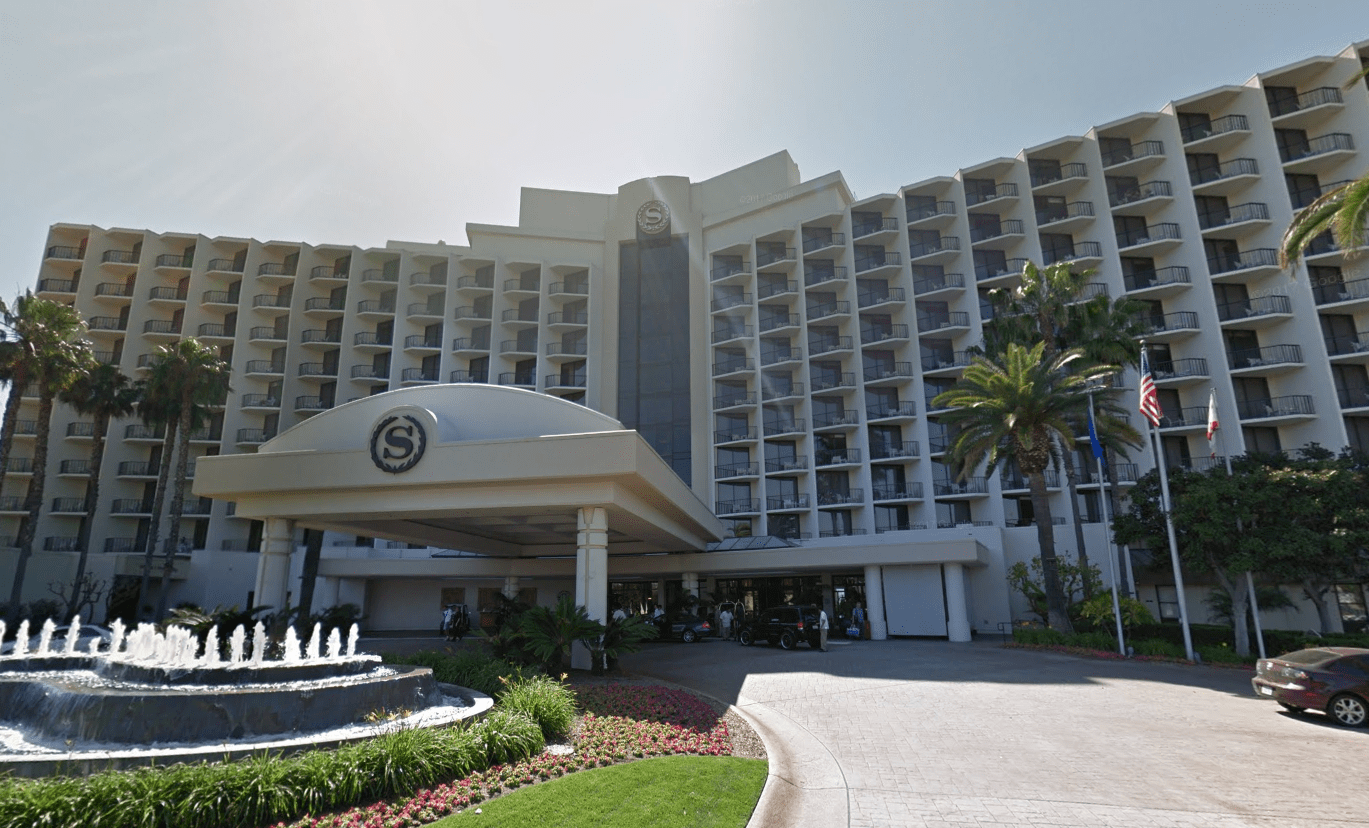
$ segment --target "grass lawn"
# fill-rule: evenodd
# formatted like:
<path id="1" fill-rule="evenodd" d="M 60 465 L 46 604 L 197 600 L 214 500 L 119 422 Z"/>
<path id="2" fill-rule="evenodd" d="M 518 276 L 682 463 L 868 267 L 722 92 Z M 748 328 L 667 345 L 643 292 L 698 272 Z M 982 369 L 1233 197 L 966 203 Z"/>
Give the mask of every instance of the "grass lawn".
<path id="1" fill-rule="evenodd" d="M 766 761 L 726 757 L 670 756 L 626 763 L 576 773 L 522 789 L 480 804 L 480 815 L 473 808 L 434 823 L 431 828 L 457 828 L 468 825 L 552 828 L 741 828 L 749 821 L 767 777 Z"/>

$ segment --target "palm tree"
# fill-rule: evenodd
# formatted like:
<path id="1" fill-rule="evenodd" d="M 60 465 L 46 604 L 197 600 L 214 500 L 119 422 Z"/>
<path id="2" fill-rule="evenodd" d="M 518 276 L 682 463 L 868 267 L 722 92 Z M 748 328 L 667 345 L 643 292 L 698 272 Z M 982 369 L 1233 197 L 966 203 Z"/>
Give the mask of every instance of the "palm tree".
<path id="1" fill-rule="evenodd" d="M 149 594 L 152 564 L 156 554 L 163 506 L 168 483 L 176 435 L 176 425 L 179 420 L 175 397 L 170 396 L 170 389 L 152 384 L 145 384 L 143 397 L 138 406 L 139 416 L 145 424 L 164 429 L 157 480 L 155 485 L 143 563 L 139 597 L 139 614 L 143 616 L 142 603 Z"/>
<path id="2" fill-rule="evenodd" d="M 943 418 L 958 431 L 950 450 L 951 463 L 958 465 L 961 480 L 986 461 L 991 472 L 1013 461 L 1028 479 L 1047 594 L 1049 625 L 1060 632 L 1072 632 L 1059 573 L 1045 472 L 1057 457 L 1057 440 L 1073 440 L 1074 423 L 1087 405 L 1087 389 L 1117 373 L 1115 366 L 1086 366 L 1071 372 L 1083 354 L 1075 348 L 1047 361 L 1044 356 L 1046 343 L 1040 342 L 1030 348 L 1009 342 L 1001 359 L 977 356 L 954 386 L 934 399 L 935 404 L 952 408 Z"/>
<path id="3" fill-rule="evenodd" d="M 159 349 L 149 382 L 166 400 L 176 400 L 175 451 L 176 461 L 169 514 L 170 524 L 165 544 L 165 555 L 157 618 L 166 614 L 170 582 L 184 508 L 189 458 L 189 441 L 197 411 L 202 412 L 208 406 L 222 404 L 230 390 L 229 383 L 231 366 L 219 357 L 217 351 L 193 338 L 188 338 Z"/>
<path id="4" fill-rule="evenodd" d="M 5 448 L 2 460 L 6 464 L 24 386 L 35 382 L 39 399 L 31 482 L 22 508 L 27 514 L 20 527 L 16 544 L 19 550 L 7 614 L 12 620 L 18 616 L 28 561 L 31 555 L 44 495 L 51 412 L 57 394 L 93 365 L 93 356 L 84 336 L 87 328 L 79 313 L 71 306 L 33 296 L 27 291 L 10 306 L 0 301 L 0 362 L 11 382 L 10 411 L 6 415 L 0 442 Z"/>
<path id="5" fill-rule="evenodd" d="M 1139 341 L 1146 331 L 1140 319 L 1144 304 L 1127 297 L 1114 301 L 1105 292 L 1087 298 L 1092 270 L 1073 272 L 1068 263 L 1058 263 L 1040 269 L 1028 262 L 1017 288 L 995 290 L 989 295 L 995 309 L 995 318 L 985 326 L 983 353 L 1001 355 L 1009 342 L 1024 346 L 1039 342 L 1045 343 L 1044 359 L 1051 360 L 1067 349 L 1079 348 L 1084 359 L 1075 366 L 1103 364 L 1132 365 L 1139 363 Z M 1075 439 L 1066 437 L 1058 448 L 1064 470 L 1080 565 L 1087 568 L 1088 560 L 1078 496 L 1078 476 L 1073 450 Z M 1106 419 L 1100 417 L 1098 425 L 1100 440 L 1108 451 L 1108 465 L 1115 468 L 1115 455 L 1125 445 L 1139 445 L 1139 437 L 1123 418 L 1114 417 Z M 1113 514 L 1119 514 L 1120 496 L 1115 486 L 1110 489 Z M 1088 425 L 1080 419 L 1073 434 L 1085 433 Z M 1122 426 L 1121 435 L 1106 427 L 1114 424 Z"/>
<path id="6" fill-rule="evenodd" d="M 98 364 L 60 393 L 61 401 L 71 406 L 80 414 L 93 416 L 92 443 L 89 464 L 90 478 L 85 501 L 85 515 L 78 534 L 79 559 L 73 582 L 73 592 L 67 608 L 66 619 L 69 624 L 79 608 L 78 600 L 87 565 L 92 530 L 98 506 L 103 454 L 110 421 L 128 416 L 135 410 L 141 395 L 141 384 L 133 381 L 112 364 Z"/>
<path id="7" fill-rule="evenodd" d="M 1329 231 L 1339 247 L 1350 255 L 1366 242 L 1366 226 L 1369 222 L 1369 173 L 1360 178 L 1324 193 L 1297 214 L 1283 236 L 1280 251 L 1280 266 L 1286 268 L 1296 264 L 1316 238 Z M 1348 90 L 1361 80 L 1369 76 L 1369 66 L 1345 83 L 1344 88 Z"/>

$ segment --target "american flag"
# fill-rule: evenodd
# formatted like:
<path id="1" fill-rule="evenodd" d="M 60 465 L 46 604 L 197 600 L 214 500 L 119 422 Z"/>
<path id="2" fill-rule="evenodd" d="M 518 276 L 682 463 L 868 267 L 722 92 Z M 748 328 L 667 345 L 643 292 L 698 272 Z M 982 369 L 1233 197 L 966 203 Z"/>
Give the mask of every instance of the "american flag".
<path id="1" fill-rule="evenodd" d="M 1141 354 L 1139 396 L 1140 394 L 1139 410 L 1150 422 L 1154 426 L 1158 427 L 1161 421 L 1162 411 L 1158 399 L 1157 391 L 1150 369 L 1146 348 L 1143 345 Z"/>

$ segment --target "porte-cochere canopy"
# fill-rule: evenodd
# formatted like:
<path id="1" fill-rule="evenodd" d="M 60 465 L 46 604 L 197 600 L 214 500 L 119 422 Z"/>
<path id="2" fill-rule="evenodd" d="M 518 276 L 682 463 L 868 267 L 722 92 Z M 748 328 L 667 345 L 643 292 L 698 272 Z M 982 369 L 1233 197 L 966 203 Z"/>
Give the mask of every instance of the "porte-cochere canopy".
<path id="1" fill-rule="evenodd" d="M 198 495 L 236 502 L 236 515 L 253 519 L 286 518 L 306 527 L 506 557 L 564 556 L 577 552 L 577 516 L 583 508 L 605 508 L 612 555 L 700 550 L 724 534 L 720 521 L 639 436 L 614 419 L 571 402 L 525 390 L 480 384 L 446 384 L 403 389 L 356 400 L 315 416 L 262 445 L 257 453 L 200 458 L 193 488 Z"/>

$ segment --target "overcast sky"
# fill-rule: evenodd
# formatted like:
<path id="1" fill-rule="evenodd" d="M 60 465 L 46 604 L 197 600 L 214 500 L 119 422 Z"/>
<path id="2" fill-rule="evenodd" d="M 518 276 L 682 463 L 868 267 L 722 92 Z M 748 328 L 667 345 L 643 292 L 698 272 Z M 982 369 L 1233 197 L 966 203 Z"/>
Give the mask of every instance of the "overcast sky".
<path id="1" fill-rule="evenodd" d="M 1369 35 L 1365 0 L 1186 2 L 761 2 L 438 2 L 327 0 L 73 2 L 2 0 L 0 21 L 0 297 L 34 285 L 48 225 L 61 222 L 377 247 L 390 238 L 465 243 L 465 223 L 515 224 L 521 186 L 605 192 L 648 174 L 710 177 L 782 149 L 789 150 L 806 179 L 840 169 L 858 197 L 887 191 L 1100 124 L 1317 54 L 1333 54 Z"/>

